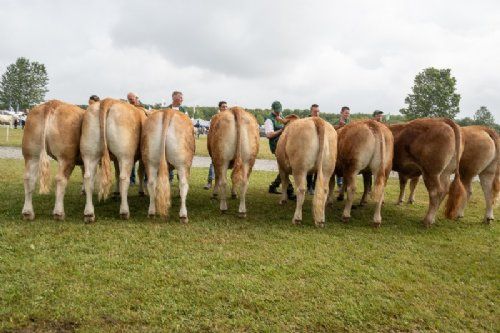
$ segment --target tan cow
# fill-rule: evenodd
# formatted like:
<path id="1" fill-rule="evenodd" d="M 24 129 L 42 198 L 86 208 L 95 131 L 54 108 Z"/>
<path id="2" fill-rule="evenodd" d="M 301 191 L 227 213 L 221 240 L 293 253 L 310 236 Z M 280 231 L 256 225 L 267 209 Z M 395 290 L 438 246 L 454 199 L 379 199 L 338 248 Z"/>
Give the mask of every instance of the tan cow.
<path id="1" fill-rule="evenodd" d="M 380 123 L 374 120 L 367 120 L 350 123 L 338 130 L 338 155 L 336 169 L 336 173 L 343 178 L 344 183 L 343 186 L 347 193 L 347 200 L 343 212 L 342 217 L 345 223 L 351 218 L 351 210 L 356 189 L 356 177 L 359 173 L 363 173 L 364 178 L 374 176 L 374 189 L 372 193 L 373 198 L 376 202 L 375 212 L 373 219 L 373 225 L 378 228 L 382 222 L 381 212 L 381 208 L 384 198 L 384 189 L 391 171 L 392 165 L 394 141 L 393 135 L 386 125 Z M 366 202 L 367 191 L 366 185 L 361 202 Z M 333 195 L 333 191 L 334 185 L 332 176 L 331 189 L 331 198 Z"/>
<path id="2" fill-rule="evenodd" d="M 154 217 L 157 213 L 166 218 L 171 204 L 170 187 L 170 183 L 168 175 L 169 167 L 173 167 L 177 170 L 181 202 L 179 217 L 181 222 L 186 223 L 188 222 L 186 203 L 186 199 L 189 187 L 188 181 L 190 173 L 190 169 L 195 151 L 194 128 L 191 121 L 187 115 L 181 112 L 171 109 L 165 109 L 151 113 L 144 124 L 141 145 L 141 151 L 142 159 L 146 169 L 148 180 L 148 190 L 150 198 L 150 203 L 147 216 Z"/>
<path id="3" fill-rule="evenodd" d="M 128 219 L 130 215 L 127 197 L 131 172 L 133 165 L 140 157 L 140 147 L 141 127 L 146 118 L 144 112 L 128 103 L 110 98 L 106 98 L 89 106 L 83 118 L 80 147 L 85 169 L 84 182 L 86 197 L 86 204 L 84 212 L 84 220 L 92 223 L 95 219 L 94 207 L 92 197 L 95 177 L 98 164 L 101 163 L 101 176 L 99 180 L 99 199 L 106 199 L 109 195 L 111 184 L 111 159 L 115 160 L 115 168 L 121 200 L 120 215 L 123 219 Z M 140 174 L 139 178 L 141 182 L 143 178 Z"/>
<path id="4" fill-rule="evenodd" d="M 259 148 L 259 126 L 254 116 L 243 109 L 239 107 L 234 107 L 226 111 L 217 114 L 212 118 L 207 139 L 207 147 L 213 163 L 215 172 L 215 184 L 214 193 L 219 192 L 220 202 L 220 208 L 221 212 L 227 211 L 226 188 L 226 176 L 228 168 L 234 168 L 231 176 L 233 190 L 239 190 L 240 194 L 239 217 L 246 217 L 246 205 L 245 200 L 249 179 Z"/>
<path id="5" fill-rule="evenodd" d="M 461 128 L 461 132 L 464 139 L 464 150 L 460 162 L 460 175 L 463 183 L 467 191 L 467 200 L 463 201 L 462 205 L 458 211 L 457 217 L 463 217 L 463 213 L 468 200 L 472 194 L 472 181 L 474 177 L 479 176 L 480 181 L 485 199 L 486 207 L 484 222 L 489 223 L 494 220 L 493 208 L 500 191 L 500 142 L 499 135 L 491 128 L 480 126 L 469 126 Z M 415 188 L 420 177 L 411 178 L 409 203 L 413 202 Z M 403 202 L 405 183 L 402 183 L 399 202 Z M 448 201 L 447 206 L 455 205 Z M 450 199 L 455 200 L 456 196 Z"/>
<path id="6" fill-rule="evenodd" d="M 50 189 L 50 174 L 49 155 L 57 161 L 58 167 L 56 178 L 56 200 L 53 212 L 54 219 L 61 220 L 65 218 L 64 205 L 64 198 L 67 182 L 76 164 L 81 164 L 79 146 L 81 129 L 83 116 L 85 111 L 75 105 L 69 104 L 56 100 L 51 100 L 32 109 L 29 113 L 27 118 L 22 141 L 22 151 L 25 162 L 24 187 L 25 193 L 25 200 L 22 214 L 24 219 L 31 220 L 35 218 L 32 202 L 32 198 L 38 174 L 40 178 L 40 193 L 48 193 Z"/>
<path id="7" fill-rule="evenodd" d="M 282 193 L 281 204 L 285 203 L 287 199 L 287 190 L 289 181 L 288 176 L 292 173 L 297 191 L 297 204 L 292 223 L 300 224 L 302 220 L 302 210 L 306 189 L 306 177 L 308 173 L 317 173 L 313 203 L 313 216 L 316 226 L 324 228 L 325 218 L 325 206 L 329 191 L 329 182 L 334 171 L 337 154 L 337 135 L 332 125 L 318 117 L 312 117 L 295 120 L 291 120 L 286 126 L 277 144 L 276 154 L 282 183 Z"/>
<path id="8" fill-rule="evenodd" d="M 425 118 L 411 121 L 404 124 L 396 124 L 389 127 L 394 136 L 394 149 L 393 170 L 399 172 L 400 176 L 407 178 L 414 178 L 421 173 L 429 195 L 429 207 L 423 222 L 426 227 L 430 227 L 434 222 L 437 211 L 447 192 L 453 199 L 453 205 L 447 206 L 445 214 L 447 218 L 455 218 L 466 195 L 465 189 L 462 183 L 459 168 L 459 163 L 463 150 L 463 138 L 458 125 L 451 120 L 442 118 Z M 450 187 L 450 175 L 455 174 L 454 180 Z"/>

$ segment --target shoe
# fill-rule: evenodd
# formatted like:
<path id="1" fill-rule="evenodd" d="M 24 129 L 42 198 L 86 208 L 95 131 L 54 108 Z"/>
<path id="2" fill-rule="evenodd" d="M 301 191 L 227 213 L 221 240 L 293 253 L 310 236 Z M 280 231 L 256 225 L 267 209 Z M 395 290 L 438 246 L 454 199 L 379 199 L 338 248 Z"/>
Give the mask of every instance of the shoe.
<path id="1" fill-rule="evenodd" d="M 296 199 L 296 195 L 293 193 L 289 193 L 287 194 L 288 200 L 295 201 Z"/>
<path id="2" fill-rule="evenodd" d="M 207 184 L 203 187 L 205 190 L 209 190 L 212 186 L 212 183 L 211 182 L 207 182 Z"/>
<path id="3" fill-rule="evenodd" d="M 269 190 L 268 192 L 272 194 L 281 194 L 281 192 L 277 190 L 277 187 L 271 185 L 269 186 Z"/>
<path id="4" fill-rule="evenodd" d="M 314 189 L 310 188 L 307 190 L 308 195 L 309 194 L 310 195 L 314 195 Z"/>

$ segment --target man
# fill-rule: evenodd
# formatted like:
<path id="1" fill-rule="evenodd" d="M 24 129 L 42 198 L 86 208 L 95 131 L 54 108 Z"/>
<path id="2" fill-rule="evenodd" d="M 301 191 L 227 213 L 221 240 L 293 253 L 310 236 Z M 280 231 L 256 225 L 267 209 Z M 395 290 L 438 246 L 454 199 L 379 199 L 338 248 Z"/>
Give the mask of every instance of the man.
<path id="1" fill-rule="evenodd" d="M 92 105 L 93 103 L 101 101 L 100 100 L 100 98 L 96 95 L 91 95 L 89 98 L 88 105 Z"/>
<path id="2" fill-rule="evenodd" d="M 183 97 L 183 93 L 179 91 L 174 91 L 172 94 L 172 103 L 166 107 L 172 109 L 177 110 L 184 113 L 189 116 L 187 110 L 183 105 L 182 107 Z M 170 171 L 169 169 L 169 178 L 170 182 L 172 182 L 174 177 L 174 173 L 172 168 Z"/>
<path id="3" fill-rule="evenodd" d="M 307 183 L 307 193 L 310 195 L 314 195 L 315 183 L 316 178 L 316 174 L 309 174 L 311 175 L 307 175 L 306 179 Z M 317 104 L 312 104 L 310 108 L 310 117 L 319 117 L 320 112 L 319 105 Z"/>
<path id="4" fill-rule="evenodd" d="M 280 116 L 282 109 L 281 103 L 278 101 L 274 101 L 271 106 L 272 110 L 270 116 L 266 119 L 264 124 L 265 130 L 265 134 L 268 139 L 271 152 L 275 154 L 276 149 L 278 140 L 284 129 L 284 127 L 281 123 L 282 123 L 282 119 Z M 269 193 L 278 194 L 282 194 L 277 190 L 281 183 L 281 179 L 279 173 L 275 180 L 270 184 L 269 189 Z M 290 182 L 287 191 L 287 195 L 290 200 L 295 200 L 296 197 L 293 192 L 293 187 Z"/>
<path id="5" fill-rule="evenodd" d="M 213 163 L 211 163 L 209 169 L 207 181 L 207 183 L 204 187 L 205 190 L 209 190 L 212 186 L 212 182 L 215 178 L 214 168 Z M 227 102 L 225 101 L 220 101 L 218 104 L 218 108 L 217 113 L 223 112 L 223 111 L 227 110 Z"/>
<path id="6" fill-rule="evenodd" d="M 344 126 L 350 123 L 350 108 L 347 106 L 343 106 L 340 112 L 340 116 L 339 120 L 336 125 L 337 125 L 336 128 L 339 128 Z M 342 196 L 340 195 L 342 194 L 343 178 L 338 176 L 337 175 L 336 182 L 339 189 L 339 195 L 337 199 L 339 201 L 341 201 Z"/>
<path id="7" fill-rule="evenodd" d="M 378 122 L 383 122 L 383 113 L 384 115 L 383 111 L 377 110 L 376 109 L 373 113 L 373 120 L 374 120 Z"/>

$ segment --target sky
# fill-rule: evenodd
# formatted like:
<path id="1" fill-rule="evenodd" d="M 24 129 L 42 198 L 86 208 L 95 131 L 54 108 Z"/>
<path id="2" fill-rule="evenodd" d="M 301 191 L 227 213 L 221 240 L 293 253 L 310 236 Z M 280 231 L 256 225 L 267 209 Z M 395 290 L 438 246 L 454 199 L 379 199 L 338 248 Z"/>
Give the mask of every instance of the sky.
<path id="1" fill-rule="evenodd" d="M 111 0 L 107 1 L 20 1 L 0 0 L 0 74 L 20 56 L 46 64 L 50 81 L 47 99 L 55 98 L 76 104 L 86 104 L 89 96 L 124 98 L 129 91 L 135 92 L 144 103 L 169 102 L 172 90 L 183 91 L 185 105 L 215 106 L 219 100 L 249 108 L 269 108 L 273 100 L 280 100 L 284 108 L 304 109 L 315 103 L 319 104 L 322 112 L 339 112 L 341 106 L 348 105 L 353 113 L 371 113 L 376 108 L 395 115 L 404 105 L 404 99 L 411 91 L 415 75 L 427 67 L 450 68 L 457 81 L 457 91 L 461 96 L 459 118 L 472 115 L 480 106 L 486 105 L 500 123 L 500 1 L 436 1 L 259 1 L 144 1 Z"/>

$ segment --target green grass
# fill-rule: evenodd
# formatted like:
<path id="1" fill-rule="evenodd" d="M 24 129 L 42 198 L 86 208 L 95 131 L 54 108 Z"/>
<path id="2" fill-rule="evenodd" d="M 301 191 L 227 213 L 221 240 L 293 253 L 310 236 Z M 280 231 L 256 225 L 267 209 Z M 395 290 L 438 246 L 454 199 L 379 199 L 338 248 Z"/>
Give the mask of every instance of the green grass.
<path id="1" fill-rule="evenodd" d="M 0 127 L 0 146 L 10 146 L 21 147 L 23 133 L 23 129 L 9 129 L 9 140 L 7 141 L 6 135 L 7 129 L 3 127 Z M 270 152 L 268 139 L 260 137 L 260 150 L 257 159 L 274 159 L 274 155 Z M 209 156 L 207 148 L 207 138 L 205 134 L 198 139 L 196 139 L 196 156 Z"/>
<path id="2" fill-rule="evenodd" d="M 21 147 L 22 141 L 23 131 L 21 128 L 15 129 L 10 128 L 8 131 L 9 132 L 9 136 L 7 139 L 7 128 L 2 126 L 0 128 L 0 146 L 10 146 Z"/>
<path id="3" fill-rule="evenodd" d="M 54 197 L 35 195 L 34 202 L 37 219 L 33 222 L 21 221 L 20 214 L 23 203 L 22 161 L 0 160 L 0 327 L 0 331 L 79 331 L 88 332 L 115 331 L 330 331 L 499 331 L 500 257 L 498 223 L 486 226 L 481 223 L 484 206 L 480 188 L 474 183 L 475 193 L 463 219 L 459 223 L 443 219 L 441 211 L 435 226 L 427 231 L 420 223 L 428 201 L 423 186 L 419 185 L 415 205 L 396 206 L 397 182 L 391 179 L 387 188 L 381 229 L 370 228 L 373 204 L 354 210 L 349 224 L 340 223 L 341 203 L 328 208 L 326 229 L 318 229 L 313 226 L 310 211 L 311 197 L 307 198 L 304 208 L 304 226 L 291 226 L 294 204 L 277 206 L 278 196 L 266 194 L 266 186 L 274 177 L 274 173 L 256 172 L 252 175 L 248 199 L 248 218 L 243 220 L 236 218 L 237 202 L 230 199 L 229 213 L 221 216 L 216 202 L 209 199 L 210 193 L 202 189 L 208 169 L 193 169 L 188 197 L 189 225 L 182 225 L 176 220 L 180 200 L 175 196 L 170 221 L 146 219 L 148 198 L 137 197 L 137 187 L 132 188 L 130 198 L 132 220 L 118 220 L 118 203 L 115 198 L 96 204 L 97 222 L 90 225 L 83 224 L 84 199 L 79 194 L 81 175 L 75 171 L 66 196 L 66 222 L 56 222 L 51 219 Z"/>

